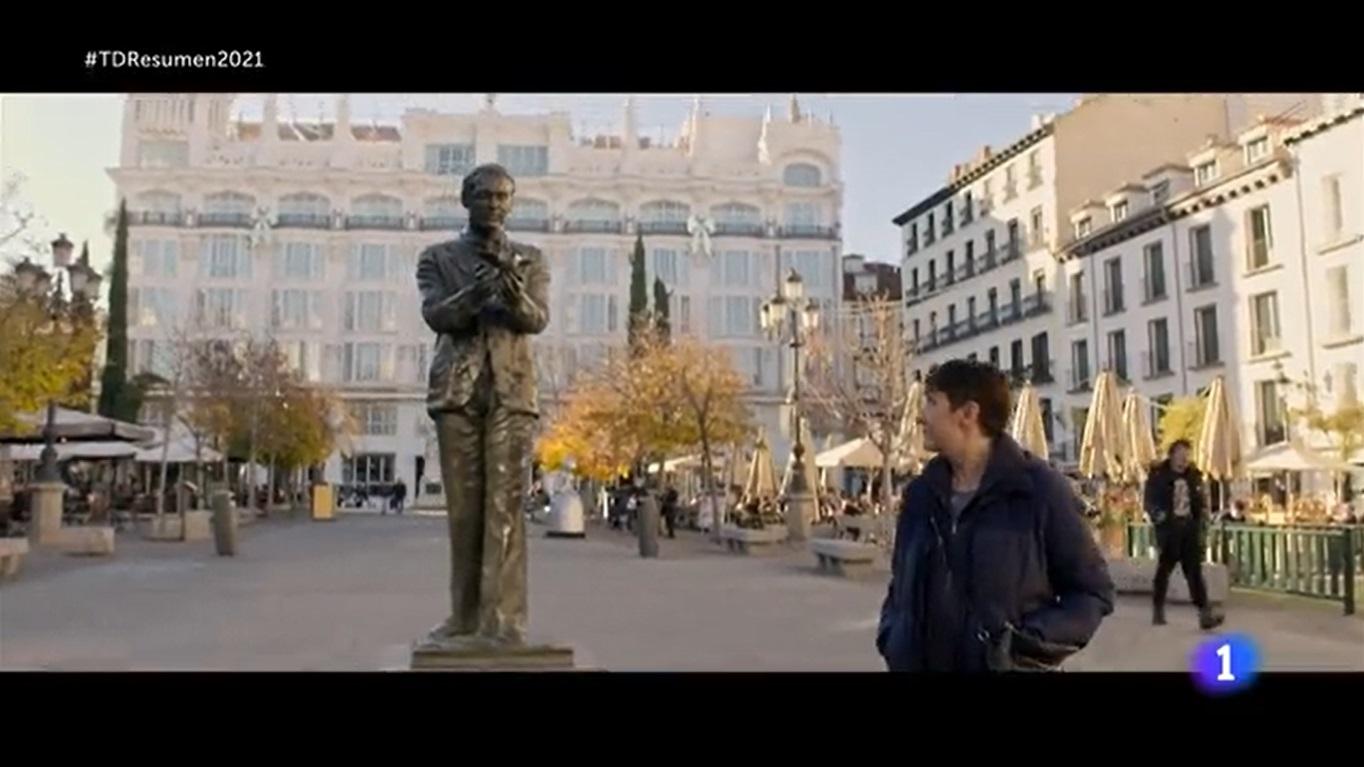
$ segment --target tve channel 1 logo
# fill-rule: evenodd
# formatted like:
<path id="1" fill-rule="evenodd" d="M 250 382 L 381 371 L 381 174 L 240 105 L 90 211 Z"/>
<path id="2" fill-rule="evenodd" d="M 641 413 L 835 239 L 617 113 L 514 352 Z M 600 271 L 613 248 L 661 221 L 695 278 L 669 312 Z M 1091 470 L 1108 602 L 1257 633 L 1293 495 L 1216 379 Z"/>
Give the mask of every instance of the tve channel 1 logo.
<path id="1" fill-rule="evenodd" d="M 1197 687 L 1206 694 L 1219 696 L 1243 691 L 1253 685 L 1261 667 L 1261 654 L 1257 645 L 1249 636 L 1242 634 L 1228 634 L 1215 637 L 1198 645 L 1190 657 L 1190 668 Z"/>

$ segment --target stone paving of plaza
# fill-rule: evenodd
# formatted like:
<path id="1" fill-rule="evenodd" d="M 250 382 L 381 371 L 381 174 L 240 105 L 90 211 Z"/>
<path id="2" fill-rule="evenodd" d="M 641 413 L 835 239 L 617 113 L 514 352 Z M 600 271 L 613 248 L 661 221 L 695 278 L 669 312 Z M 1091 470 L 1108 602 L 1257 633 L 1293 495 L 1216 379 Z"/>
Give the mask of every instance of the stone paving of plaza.
<path id="1" fill-rule="evenodd" d="M 394 670 L 406 668 L 410 642 L 445 616 L 447 567 L 442 518 L 348 515 L 331 524 L 271 519 L 243 529 L 239 557 L 216 558 L 211 543 L 151 543 L 120 535 L 117 557 L 97 561 L 41 554 L 31 557 L 18 579 L 0 585 L 0 669 L 137 670 Z M 542 527 L 531 525 L 531 633 L 574 644 L 580 665 L 611 670 L 876 671 L 884 668 L 871 643 L 887 574 L 849 580 L 816 575 L 810 555 L 797 550 L 766 557 L 738 557 L 721 552 L 693 533 L 662 542 L 662 558 L 642 561 L 626 534 L 593 528 L 586 540 L 544 539 Z M 1249 633 L 1260 642 L 1268 670 L 1364 670 L 1364 619 L 1342 616 L 1337 604 L 1237 592 L 1229 605 L 1227 629 Z M 1173 606 L 1169 627 L 1151 627 L 1147 601 L 1125 597 L 1089 648 L 1072 660 L 1069 670 L 1184 670 L 1186 656 L 1200 638 L 1192 608 Z"/>

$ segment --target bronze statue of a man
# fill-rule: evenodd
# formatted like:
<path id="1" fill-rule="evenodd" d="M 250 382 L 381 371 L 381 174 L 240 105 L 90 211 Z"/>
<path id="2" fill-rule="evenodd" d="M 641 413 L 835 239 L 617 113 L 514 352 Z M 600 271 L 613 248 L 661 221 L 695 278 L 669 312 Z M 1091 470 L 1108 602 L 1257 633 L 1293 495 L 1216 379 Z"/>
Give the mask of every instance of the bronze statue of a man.
<path id="1" fill-rule="evenodd" d="M 534 424 L 538 416 L 536 378 L 529 336 L 543 332 L 548 322 L 549 272 L 542 253 L 534 247 L 509 241 L 503 227 L 511 209 L 516 184 L 504 167 L 490 163 L 476 168 L 463 179 L 461 201 L 469 213 L 469 224 L 457 239 L 428 247 L 419 257 L 416 273 L 425 321 L 438 336 L 430 371 L 427 408 L 435 423 L 447 507 L 451 554 L 451 615 L 429 638 L 435 641 L 466 638 L 506 645 L 524 645 L 527 619 L 527 559 L 522 503 L 526 490 Z"/>

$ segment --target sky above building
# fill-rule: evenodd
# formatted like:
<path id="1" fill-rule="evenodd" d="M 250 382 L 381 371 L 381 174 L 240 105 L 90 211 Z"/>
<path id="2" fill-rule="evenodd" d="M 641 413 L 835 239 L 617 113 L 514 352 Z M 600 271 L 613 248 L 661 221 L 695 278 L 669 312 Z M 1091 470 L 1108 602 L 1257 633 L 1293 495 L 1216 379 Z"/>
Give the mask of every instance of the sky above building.
<path id="1" fill-rule="evenodd" d="M 844 250 L 879 261 L 899 261 L 899 234 L 891 218 L 943 185 L 953 164 L 967 161 L 983 144 L 1001 148 L 1026 133 L 1035 114 L 1064 112 L 1074 104 L 1074 94 L 977 94 L 799 95 L 801 109 L 838 125 L 842 137 L 843 222 Z M 0 95 L 0 172 L 23 174 L 22 202 L 38 213 L 36 234 L 46 242 L 62 231 L 78 243 L 88 239 L 93 262 L 101 268 L 109 259 L 112 243 L 103 226 L 104 217 L 115 208 L 114 189 L 106 171 L 118 162 L 123 96 L 114 94 L 62 95 Z M 619 132 L 624 94 L 554 95 L 498 94 L 496 108 L 510 114 L 570 112 L 576 136 Z M 484 106 L 485 94 L 356 94 L 351 100 L 354 123 L 396 124 L 406 108 L 468 113 Z M 643 136 L 674 138 L 692 103 L 692 96 L 637 95 L 638 130 Z M 777 120 L 785 117 L 790 94 L 704 96 L 704 108 L 714 114 L 759 116 L 770 105 Z M 281 98 L 281 117 L 312 121 L 331 116 L 335 97 L 331 94 L 298 94 Z M 241 97 L 237 111 L 246 119 L 259 119 L 259 96 Z"/>

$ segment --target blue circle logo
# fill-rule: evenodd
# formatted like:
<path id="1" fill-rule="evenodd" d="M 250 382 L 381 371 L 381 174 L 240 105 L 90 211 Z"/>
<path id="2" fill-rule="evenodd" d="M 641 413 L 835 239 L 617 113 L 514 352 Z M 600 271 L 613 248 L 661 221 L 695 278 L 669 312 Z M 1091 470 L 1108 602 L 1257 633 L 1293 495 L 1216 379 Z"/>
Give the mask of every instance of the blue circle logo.
<path id="1" fill-rule="evenodd" d="M 1250 637 L 1242 634 L 1228 634 L 1219 636 L 1199 644 L 1190 657 L 1191 672 L 1199 689 L 1205 693 L 1213 695 L 1228 694 L 1241 691 L 1249 687 L 1258 675 L 1261 665 L 1261 655 L 1258 647 Z"/>

